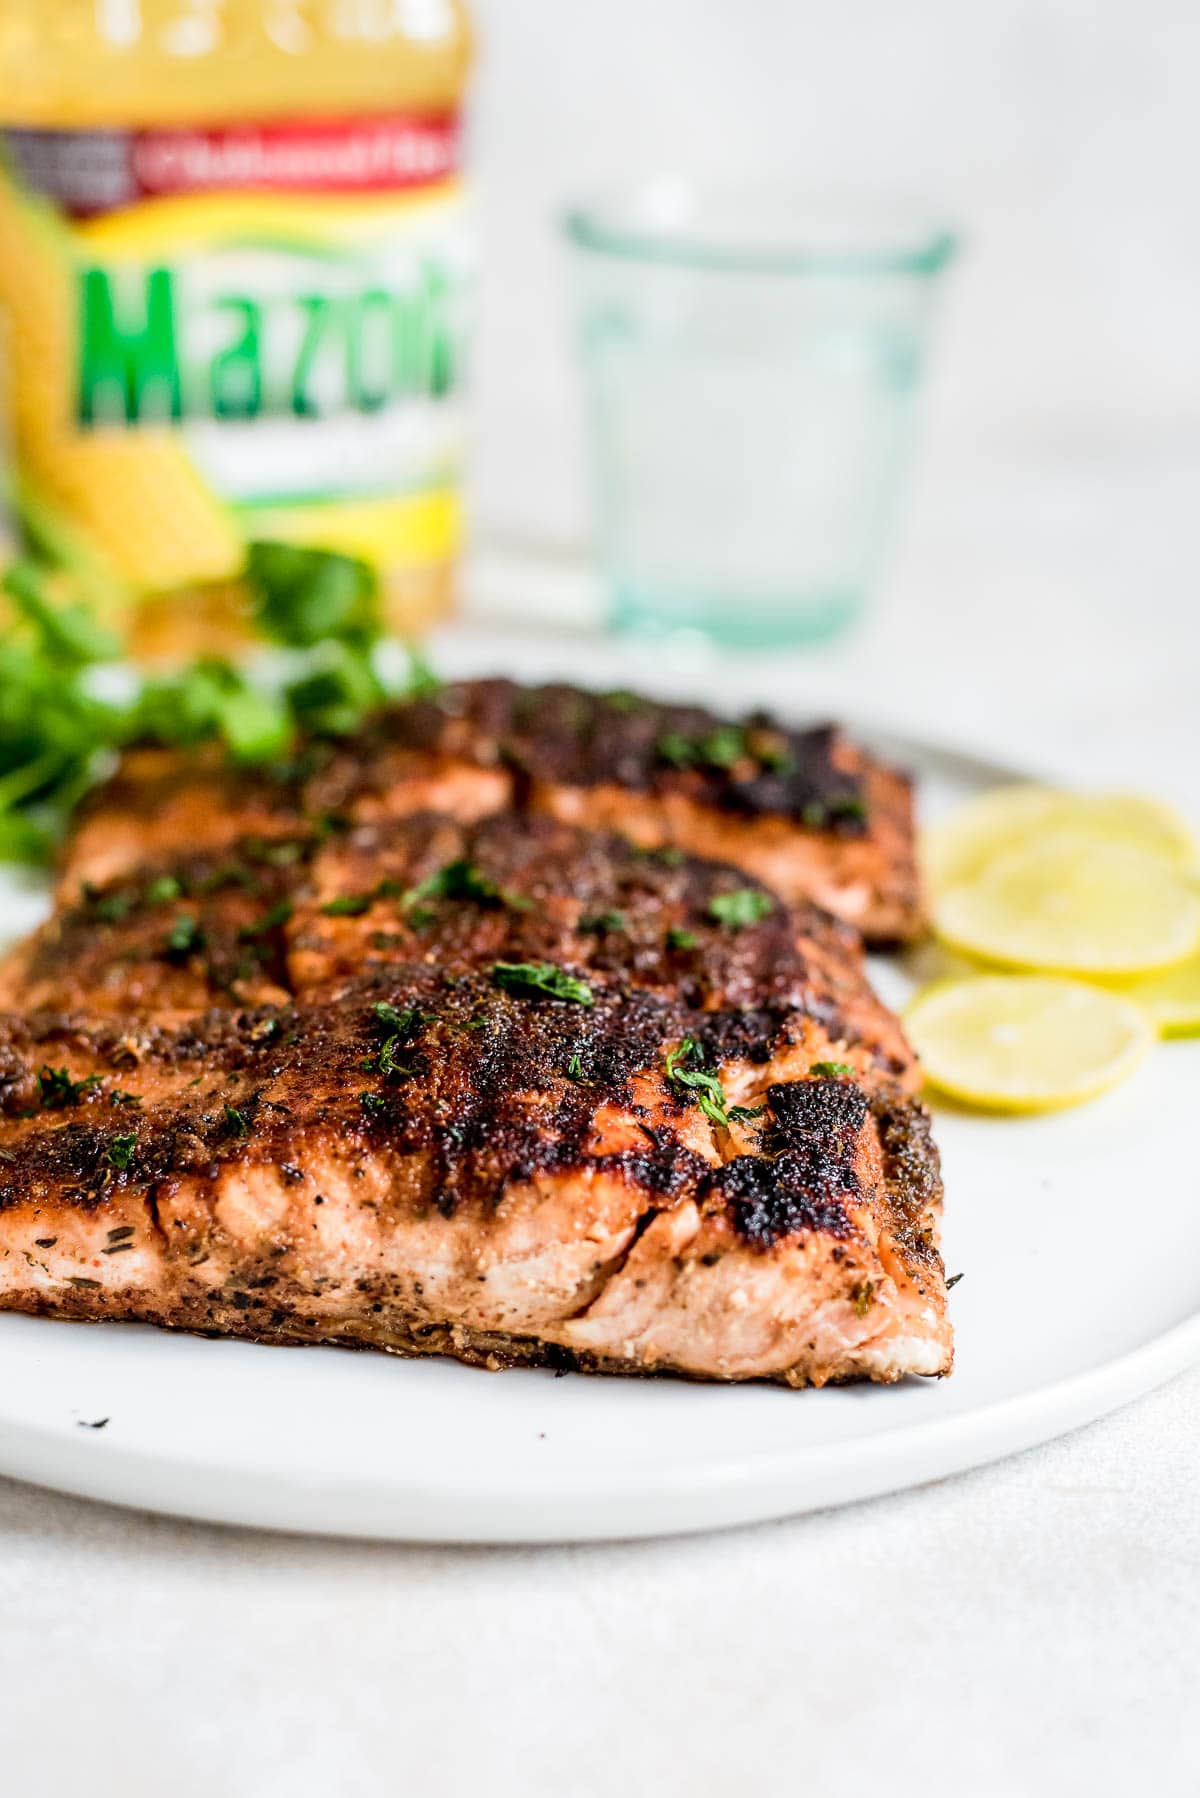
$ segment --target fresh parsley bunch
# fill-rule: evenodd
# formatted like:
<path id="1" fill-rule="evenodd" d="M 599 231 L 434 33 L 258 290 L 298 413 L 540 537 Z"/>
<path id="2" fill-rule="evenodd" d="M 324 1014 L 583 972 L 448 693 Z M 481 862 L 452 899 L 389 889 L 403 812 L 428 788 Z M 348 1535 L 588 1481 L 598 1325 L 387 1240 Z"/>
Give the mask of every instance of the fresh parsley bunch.
<path id="1" fill-rule="evenodd" d="M 29 559 L 12 564 L 2 580 L 8 616 L 0 631 L 0 860 L 43 861 L 52 850 L 76 801 L 121 747 L 136 741 L 185 746 L 214 740 L 240 763 L 270 762 L 286 756 L 297 735 L 348 735 L 387 695 L 372 654 L 381 636 L 377 579 L 369 564 L 352 557 L 281 543 L 263 542 L 250 545 L 246 573 L 255 620 L 264 637 L 289 653 L 290 677 L 283 685 L 247 673 L 225 661 L 203 657 L 176 675 L 147 681 L 124 705 L 97 695 L 94 671 L 122 655 L 120 641 L 100 627 L 87 603 L 69 590 L 66 577 Z M 436 683 L 425 664 L 414 655 L 408 691 L 427 694 Z"/>

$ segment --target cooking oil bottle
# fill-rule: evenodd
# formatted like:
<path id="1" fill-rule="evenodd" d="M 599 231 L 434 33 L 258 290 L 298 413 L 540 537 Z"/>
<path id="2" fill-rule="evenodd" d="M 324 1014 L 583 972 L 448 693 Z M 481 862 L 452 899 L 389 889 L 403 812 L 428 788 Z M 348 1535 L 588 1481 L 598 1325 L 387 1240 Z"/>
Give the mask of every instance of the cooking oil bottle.
<path id="1" fill-rule="evenodd" d="M 27 535 L 126 615 L 135 651 L 151 658 L 225 648 L 245 630 L 247 547 L 263 540 L 309 545 L 364 559 L 377 571 L 387 622 L 410 635 L 447 605 L 460 532 L 461 389 L 472 254 L 459 177 L 461 108 L 470 55 L 468 20 L 454 0 L 0 0 L 0 330 L 5 340 L 18 504 Z"/>

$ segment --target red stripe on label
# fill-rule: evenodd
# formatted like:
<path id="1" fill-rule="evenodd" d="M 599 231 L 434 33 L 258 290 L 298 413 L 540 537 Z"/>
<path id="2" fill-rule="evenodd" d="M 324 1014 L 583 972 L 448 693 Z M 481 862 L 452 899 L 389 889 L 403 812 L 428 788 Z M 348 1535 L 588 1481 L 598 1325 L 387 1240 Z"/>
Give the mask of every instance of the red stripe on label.
<path id="1" fill-rule="evenodd" d="M 197 127 L 78 131 L 13 129 L 2 135 L 25 182 L 75 216 L 95 215 L 149 198 L 212 193 L 279 192 L 318 194 L 381 193 L 417 188 L 456 174 L 460 163 L 460 118 L 456 112 L 437 115 L 406 114 Z"/>

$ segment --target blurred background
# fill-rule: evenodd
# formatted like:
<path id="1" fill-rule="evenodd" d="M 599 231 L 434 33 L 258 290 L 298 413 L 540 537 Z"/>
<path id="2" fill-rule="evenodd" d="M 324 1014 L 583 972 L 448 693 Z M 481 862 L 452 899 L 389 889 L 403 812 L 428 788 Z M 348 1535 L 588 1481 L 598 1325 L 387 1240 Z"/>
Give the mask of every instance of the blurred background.
<path id="1" fill-rule="evenodd" d="M 937 205 L 961 226 L 967 243 L 943 314 L 921 471 L 922 500 L 977 468 L 1003 480 L 1029 471 L 1031 462 L 1111 473 L 1114 460 L 1192 488 L 1200 461 L 1200 220 L 1195 72 L 1200 65 L 1200 11 L 1186 0 L 845 0 L 839 7 L 786 0 L 565 0 L 475 0 L 480 46 L 473 105 L 473 154 L 483 230 L 484 307 L 478 355 L 476 522 L 479 535 L 577 547 L 587 530 L 578 395 L 567 328 L 563 254 L 552 223 L 575 192 L 660 171 L 906 191 Z"/>
<path id="2" fill-rule="evenodd" d="M 842 0 L 607 0 L 127 0 L 0 0 L 0 64 L 8 173 L 0 188 L 0 261 L 19 465 L 34 542 L 94 598 L 110 575 L 140 655 L 237 654 L 256 630 L 304 650 L 334 638 L 354 650 L 380 567 L 390 628 L 417 636 L 436 620 L 435 654 L 473 634 L 479 658 L 532 673 L 550 664 L 585 678 L 597 655 L 624 656 L 629 678 L 690 679 L 683 647 L 655 660 L 609 642 L 586 455 L 588 431 L 562 215 L 582 195 L 667 174 L 731 185 L 909 194 L 958 228 L 964 248 L 947 272 L 920 400 L 916 454 L 860 624 L 772 657 L 743 652 L 726 670 L 751 695 L 809 710 L 864 710 L 1035 760 L 1043 753 L 1077 777 L 1172 784 L 1195 760 L 1193 693 L 1200 653 L 1194 525 L 1200 484 L 1200 127 L 1194 94 L 1200 11 L 1186 0 Z M 158 260 L 178 289 L 182 406 L 165 421 L 144 283 Z M 98 416 L 78 414 L 78 271 L 94 255 L 104 316 Z M 349 326 L 323 336 L 312 392 L 299 393 L 312 293 Z M 389 373 L 377 302 L 398 307 L 409 360 Z M 456 118 L 465 87 L 465 165 L 476 239 L 462 226 Z M 466 509 L 459 507 L 459 424 L 469 439 Z M 740 500 L 728 508 L 753 546 L 758 520 Z M 263 179 L 242 189 L 247 134 Z M 793 455 L 792 491 L 802 497 L 809 467 Z M 801 546 L 806 525 L 778 504 Z"/>

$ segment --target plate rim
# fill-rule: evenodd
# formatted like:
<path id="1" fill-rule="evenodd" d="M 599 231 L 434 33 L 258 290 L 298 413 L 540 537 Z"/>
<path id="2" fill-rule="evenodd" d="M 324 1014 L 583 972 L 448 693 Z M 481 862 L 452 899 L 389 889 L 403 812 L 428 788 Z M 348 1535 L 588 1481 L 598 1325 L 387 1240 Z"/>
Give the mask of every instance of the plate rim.
<path id="1" fill-rule="evenodd" d="M 580 1468 L 556 1472 L 552 1482 L 522 1481 L 493 1484 L 491 1470 L 465 1493 L 414 1480 L 363 1482 L 320 1470 L 290 1489 L 280 1470 L 210 1459 L 202 1468 L 177 1456 L 156 1454 L 69 1426 L 0 1419 L 0 1475 L 73 1496 L 204 1523 L 349 1539 L 477 1546 L 645 1539 L 753 1524 L 865 1500 L 952 1476 L 1040 1445 L 1117 1410 L 1200 1361 L 1200 1295 L 1194 1311 L 1143 1342 L 1060 1379 L 947 1416 L 926 1418 L 824 1444 L 815 1451 L 821 1470 L 812 1492 L 799 1490 L 815 1456 L 812 1447 L 740 1452 L 723 1462 L 651 1470 L 626 1468 L 604 1479 Z M 981 744 L 950 743 L 900 717 L 845 711 L 849 731 L 886 755 L 946 766 L 962 779 L 1054 781 L 1054 772 L 1015 762 Z M 6 1317 L 67 1328 L 71 1320 L 0 1313 L 0 1357 Z M 390 1522 L 384 1514 L 390 1504 L 404 1513 Z"/>

